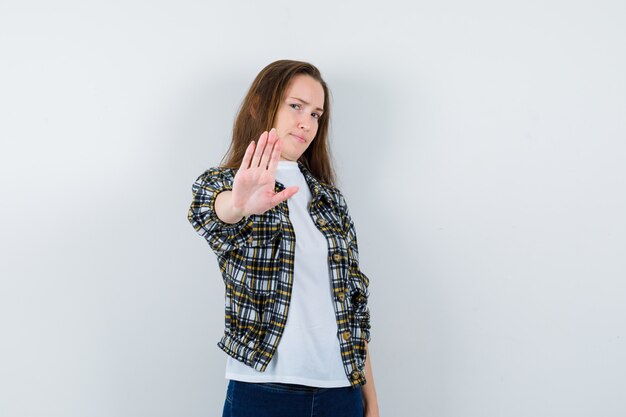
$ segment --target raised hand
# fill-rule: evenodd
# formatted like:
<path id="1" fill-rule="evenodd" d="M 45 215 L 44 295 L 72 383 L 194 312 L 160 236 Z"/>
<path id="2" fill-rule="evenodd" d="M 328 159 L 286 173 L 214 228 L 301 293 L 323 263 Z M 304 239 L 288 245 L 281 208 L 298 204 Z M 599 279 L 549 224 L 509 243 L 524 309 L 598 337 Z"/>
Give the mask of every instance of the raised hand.
<path id="1" fill-rule="evenodd" d="M 275 175 L 281 151 L 281 145 L 274 127 L 269 132 L 265 131 L 261 135 L 257 144 L 252 141 L 246 150 L 240 167 L 234 177 L 231 202 L 234 208 L 243 216 L 248 216 L 252 214 L 262 214 L 294 195 L 298 190 L 298 186 L 291 186 L 278 193 L 275 192 Z"/>

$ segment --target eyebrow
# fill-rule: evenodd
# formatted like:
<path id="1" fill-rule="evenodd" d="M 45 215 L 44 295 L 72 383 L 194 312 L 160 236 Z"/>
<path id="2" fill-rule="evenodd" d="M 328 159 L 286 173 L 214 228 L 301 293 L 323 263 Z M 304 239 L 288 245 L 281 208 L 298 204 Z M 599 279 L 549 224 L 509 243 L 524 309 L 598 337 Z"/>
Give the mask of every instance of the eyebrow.
<path id="1" fill-rule="evenodd" d="M 291 96 L 293 97 L 288 97 L 291 98 L 298 100 L 307 105 L 311 104 L 299 98 L 295 97 Z M 318 107 L 315 109 L 321 112 L 325 111 L 324 110 L 324 109 Z"/>

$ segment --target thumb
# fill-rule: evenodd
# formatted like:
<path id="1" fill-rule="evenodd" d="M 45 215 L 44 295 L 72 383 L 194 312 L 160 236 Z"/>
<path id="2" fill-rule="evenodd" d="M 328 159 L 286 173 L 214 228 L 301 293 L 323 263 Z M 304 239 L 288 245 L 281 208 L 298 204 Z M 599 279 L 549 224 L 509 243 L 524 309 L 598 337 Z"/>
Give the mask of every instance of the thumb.
<path id="1" fill-rule="evenodd" d="M 272 202 L 275 206 L 290 198 L 296 193 L 300 190 L 298 186 L 291 186 L 286 188 L 282 191 L 278 193 L 273 197 Z"/>

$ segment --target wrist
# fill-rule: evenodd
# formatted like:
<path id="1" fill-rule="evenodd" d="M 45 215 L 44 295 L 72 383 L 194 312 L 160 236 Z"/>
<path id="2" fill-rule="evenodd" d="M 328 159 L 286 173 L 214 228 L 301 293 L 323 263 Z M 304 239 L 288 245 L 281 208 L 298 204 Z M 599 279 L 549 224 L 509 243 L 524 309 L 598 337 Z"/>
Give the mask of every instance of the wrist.
<path id="1" fill-rule="evenodd" d="M 216 214 L 219 219 L 225 223 L 232 224 L 237 223 L 247 216 L 242 207 L 234 206 L 232 199 L 232 191 L 228 190 L 219 193 L 215 201 L 215 208 Z"/>
<path id="2" fill-rule="evenodd" d="M 240 220 L 243 218 L 248 216 L 245 212 L 243 206 L 236 206 L 235 204 L 231 204 L 232 209 L 231 210 L 232 215 Z"/>
<path id="3" fill-rule="evenodd" d="M 370 417 L 368 416 L 377 417 L 379 416 L 379 410 L 378 405 L 377 403 L 371 404 L 365 403 L 364 406 L 364 412 L 365 416 Z"/>

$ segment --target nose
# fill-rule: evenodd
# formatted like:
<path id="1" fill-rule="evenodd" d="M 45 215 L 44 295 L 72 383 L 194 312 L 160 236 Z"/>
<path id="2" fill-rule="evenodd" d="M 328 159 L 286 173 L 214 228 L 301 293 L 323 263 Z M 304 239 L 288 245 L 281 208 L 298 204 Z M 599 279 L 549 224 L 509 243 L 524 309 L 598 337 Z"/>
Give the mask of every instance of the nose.
<path id="1" fill-rule="evenodd" d="M 307 131 L 310 129 L 310 125 L 306 117 L 307 116 L 301 115 L 298 121 L 298 128 L 303 130 Z"/>

